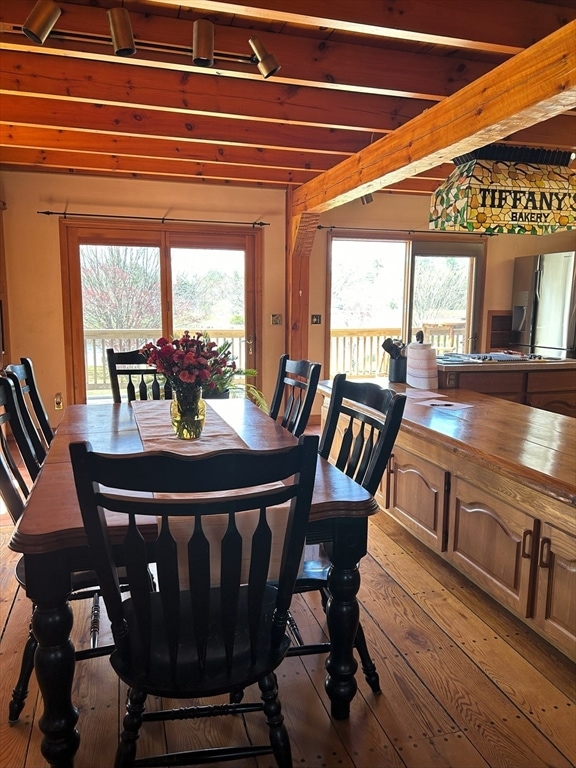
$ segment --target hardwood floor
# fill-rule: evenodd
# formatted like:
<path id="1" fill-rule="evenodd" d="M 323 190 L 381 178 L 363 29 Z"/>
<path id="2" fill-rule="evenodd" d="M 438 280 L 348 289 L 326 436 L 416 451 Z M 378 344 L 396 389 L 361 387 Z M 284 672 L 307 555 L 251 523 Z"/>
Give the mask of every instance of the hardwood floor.
<path id="1" fill-rule="evenodd" d="M 362 560 L 361 620 L 381 678 L 383 695 L 373 695 L 360 672 L 349 721 L 332 721 L 324 688 L 323 657 L 289 658 L 279 670 L 280 695 L 291 738 L 295 768 L 567 768 L 576 764 L 576 666 L 490 599 L 381 512 L 370 521 L 369 554 Z M 35 678 L 19 724 L 7 726 L 8 702 L 17 674 L 30 615 L 30 603 L 16 585 L 12 572 L 17 556 L 6 548 L 12 527 L 0 527 L 1 550 L 0 653 L 0 768 L 44 768 L 37 722 L 42 710 Z M 124 691 L 105 658 L 78 663 L 74 685 L 74 699 L 80 710 L 81 743 L 75 762 L 76 768 L 96 768 L 112 765 L 124 703 Z M 139 742 L 139 756 L 166 748 L 177 750 L 188 744 L 215 744 L 222 738 L 253 739 L 267 738 L 259 715 L 196 722 L 153 724 Z M 320 639 L 324 625 L 321 603 L 313 594 L 296 598 L 293 612 L 306 639 Z M 76 647 L 86 644 L 88 605 L 74 603 Z M 225 765 L 270 767 L 270 757 Z M 153 699 L 148 707 L 159 706 Z"/>

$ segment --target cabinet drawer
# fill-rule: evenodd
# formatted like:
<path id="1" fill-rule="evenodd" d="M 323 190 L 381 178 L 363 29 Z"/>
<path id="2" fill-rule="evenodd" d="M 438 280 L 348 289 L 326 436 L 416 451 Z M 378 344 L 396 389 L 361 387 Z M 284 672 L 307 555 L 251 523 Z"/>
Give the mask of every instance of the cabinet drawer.
<path id="1" fill-rule="evenodd" d="M 533 407 L 572 417 L 576 417 L 576 391 L 558 391 L 554 392 L 527 393 L 527 404 Z"/>
<path id="2" fill-rule="evenodd" d="M 459 375 L 459 387 L 470 390 L 487 394 L 506 393 L 520 393 L 524 391 L 524 374 L 519 371 L 508 372 L 504 371 L 491 371 L 487 372 L 479 371 L 477 372 L 461 372 Z"/>
<path id="3" fill-rule="evenodd" d="M 465 481 L 455 478 L 452 483 L 449 513 L 449 530 L 447 556 L 459 569 L 503 604 L 507 605 L 519 615 L 525 617 L 531 615 L 532 583 L 531 573 L 534 568 L 539 524 L 529 515 Z"/>
<path id="4" fill-rule="evenodd" d="M 551 370 L 549 371 L 536 371 L 528 373 L 527 388 L 527 392 L 535 392 L 576 391 L 576 371 L 557 371 Z"/>

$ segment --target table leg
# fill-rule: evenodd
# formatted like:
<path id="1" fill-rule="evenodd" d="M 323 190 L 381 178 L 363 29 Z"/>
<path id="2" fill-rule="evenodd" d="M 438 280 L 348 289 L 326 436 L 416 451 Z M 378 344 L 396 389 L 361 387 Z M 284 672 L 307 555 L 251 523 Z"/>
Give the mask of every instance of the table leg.
<path id="1" fill-rule="evenodd" d="M 71 695 L 75 664 L 74 649 L 70 636 L 73 623 L 73 614 L 68 599 L 70 592 L 70 571 L 61 552 L 38 555 L 25 555 L 27 594 L 35 605 L 32 621 L 32 629 L 38 644 L 34 660 L 35 670 L 43 700 L 44 710 L 39 722 L 39 726 L 44 735 L 41 746 L 42 755 L 53 768 L 73 768 L 74 756 L 78 748 L 80 738 L 76 725 L 79 711 L 72 705 Z"/>
<path id="2" fill-rule="evenodd" d="M 358 665 L 354 657 L 354 643 L 359 621 L 359 610 L 357 595 L 360 585 L 359 561 L 367 552 L 367 518 L 342 518 L 334 520 L 334 536 L 331 555 L 332 565 L 328 578 L 329 597 L 326 608 L 327 622 L 331 644 L 331 651 L 326 662 L 327 676 L 325 688 L 331 701 L 331 714 L 336 719 L 348 719 L 350 711 L 350 704 L 357 690 L 355 675 Z"/>

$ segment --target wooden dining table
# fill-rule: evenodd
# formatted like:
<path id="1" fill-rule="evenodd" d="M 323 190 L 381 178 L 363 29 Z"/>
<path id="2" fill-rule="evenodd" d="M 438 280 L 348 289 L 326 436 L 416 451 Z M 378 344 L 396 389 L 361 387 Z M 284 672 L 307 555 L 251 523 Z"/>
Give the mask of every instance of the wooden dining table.
<path id="1" fill-rule="evenodd" d="M 35 658 L 35 669 L 45 709 L 38 725 L 43 733 L 42 753 L 49 764 L 58 768 L 71 768 L 79 745 L 81 724 L 71 696 L 75 664 L 75 652 L 70 637 L 74 617 L 69 601 L 72 572 L 91 568 L 92 564 L 76 495 L 69 453 L 70 442 L 88 440 L 95 451 L 118 454 L 163 449 L 181 453 L 222 451 L 235 444 L 257 450 L 280 448 L 294 444 L 295 438 L 247 399 L 208 400 L 206 426 L 200 440 L 180 441 L 172 434 L 167 401 L 155 401 L 115 404 L 74 405 L 67 407 L 24 511 L 10 541 L 10 548 L 25 555 L 26 593 L 34 605 L 32 628 L 38 643 Z M 332 599 L 327 604 L 327 623 L 330 635 L 331 649 L 326 664 L 327 673 L 325 687 L 331 702 L 331 714 L 336 719 L 347 719 L 356 689 L 355 673 L 358 666 L 352 649 L 360 616 L 356 596 L 360 585 L 359 562 L 366 553 L 368 517 L 379 509 L 377 503 L 367 491 L 319 456 L 310 517 L 310 530 L 319 529 L 332 540 L 329 585 Z M 112 542 L 119 541 L 125 530 L 119 518 L 109 515 Z"/>

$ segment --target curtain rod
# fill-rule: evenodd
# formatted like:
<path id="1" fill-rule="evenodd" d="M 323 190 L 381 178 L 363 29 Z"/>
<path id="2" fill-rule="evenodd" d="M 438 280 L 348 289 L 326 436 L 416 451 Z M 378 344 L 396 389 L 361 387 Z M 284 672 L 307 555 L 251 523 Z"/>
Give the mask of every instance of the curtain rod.
<path id="1" fill-rule="evenodd" d="M 387 228 L 380 230 L 374 227 L 338 227 L 334 225 L 327 226 L 323 225 L 317 225 L 318 230 L 326 229 L 329 230 L 339 229 L 345 231 L 362 231 L 373 232 L 377 231 L 388 232 L 393 232 L 409 234 L 426 234 L 430 235 L 435 233 L 445 235 L 443 234 L 454 235 L 466 235 L 480 237 L 489 237 L 494 236 L 495 233 L 480 233 L 460 232 L 436 230 L 399 229 L 391 229 Z"/>
<path id="2" fill-rule="evenodd" d="M 64 216 L 64 218 L 73 217 L 84 217 L 126 219 L 153 221 L 160 221 L 161 223 L 170 222 L 200 223 L 217 224 L 243 225 L 257 227 L 270 226 L 270 223 L 259 221 L 252 222 L 236 221 L 204 220 L 196 220 L 162 217 L 153 217 L 124 215 L 104 214 L 78 213 L 71 213 L 64 211 L 59 212 L 46 210 L 47 211 L 37 211 L 37 214 L 49 216 L 54 215 Z"/>

